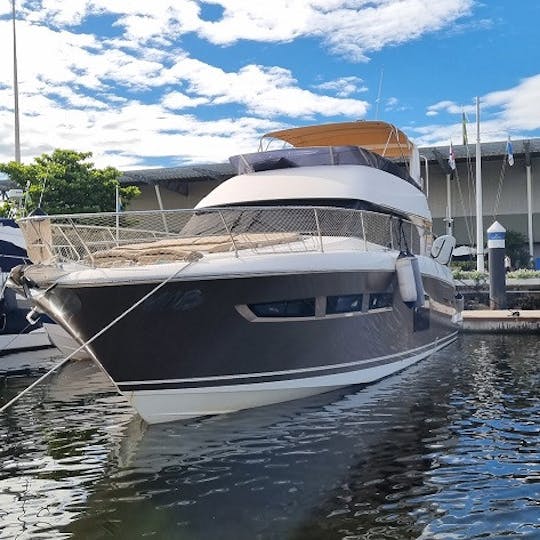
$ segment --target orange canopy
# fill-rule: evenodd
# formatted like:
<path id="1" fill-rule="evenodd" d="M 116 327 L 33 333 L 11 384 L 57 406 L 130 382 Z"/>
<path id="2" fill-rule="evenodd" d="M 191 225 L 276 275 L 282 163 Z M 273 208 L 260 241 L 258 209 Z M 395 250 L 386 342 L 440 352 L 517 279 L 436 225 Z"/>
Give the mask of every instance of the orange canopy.
<path id="1" fill-rule="evenodd" d="M 413 145 L 406 135 L 400 130 L 391 124 L 378 121 L 355 121 L 349 122 L 322 124 L 281 130 L 265 134 L 262 138 L 275 138 L 286 142 L 295 147 L 324 146 L 335 146 L 350 145 L 362 147 L 385 157 L 410 157 Z"/>

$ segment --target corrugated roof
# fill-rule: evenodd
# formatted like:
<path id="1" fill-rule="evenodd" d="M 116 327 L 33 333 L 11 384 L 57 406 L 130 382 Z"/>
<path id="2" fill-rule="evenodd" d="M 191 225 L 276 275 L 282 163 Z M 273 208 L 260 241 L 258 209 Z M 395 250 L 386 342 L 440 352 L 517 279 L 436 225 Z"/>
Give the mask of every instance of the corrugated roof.
<path id="1" fill-rule="evenodd" d="M 124 171 L 120 181 L 122 183 L 147 183 L 152 184 L 170 180 L 189 181 L 222 181 L 233 176 L 235 172 L 231 164 L 227 163 L 208 163 L 177 167 L 144 169 L 128 171 Z"/>
<path id="2" fill-rule="evenodd" d="M 482 159 L 497 158 L 506 155 L 506 151 L 507 141 L 491 142 L 481 143 L 481 151 Z M 533 139 L 528 139 L 512 141 L 513 156 L 525 154 L 525 144 L 529 142 L 529 150 L 530 154 L 535 156 L 540 155 L 540 137 Z M 463 159 L 467 159 L 467 157 L 475 157 L 476 146 L 473 142 L 467 145 L 457 145 L 453 144 L 454 155 L 456 160 Z M 424 147 L 420 147 L 419 151 L 430 160 L 437 160 L 436 151 L 448 157 L 449 149 L 449 145 L 444 146 Z"/>

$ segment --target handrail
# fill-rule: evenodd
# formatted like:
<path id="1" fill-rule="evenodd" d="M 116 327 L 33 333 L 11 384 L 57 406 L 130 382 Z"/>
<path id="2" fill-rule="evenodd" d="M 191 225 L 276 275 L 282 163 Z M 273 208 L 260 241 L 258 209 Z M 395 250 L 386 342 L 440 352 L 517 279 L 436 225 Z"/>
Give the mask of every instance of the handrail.
<path id="1" fill-rule="evenodd" d="M 33 227 L 33 220 L 40 219 L 39 240 L 47 243 L 56 262 L 76 262 L 93 266 L 103 265 L 113 257 L 127 257 L 132 262 L 149 250 L 160 262 L 172 260 L 179 254 L 195 250 L 200 252 L 221 253 L 233 249 L 235 256 L 263 253 L 280 253 L 295 251 L 328 251 L 332 249 L 351 249 L 355 244 L 345 239 L 357 240 L 355 250 L 395 250 L 401 248 L 395 237 L 394 227 L 397 222 L 402 223 L 411 247 L 417 254 L 425 251 L 425 239 L 431 235 L 431 230 L 423 228 L 419 222 L 407 221 L 400 217 L 380 212 L 323 206 L 260 206 L 256 207 L 222 207 L 205 209 L 92 213 L 29 217 L 18 220 L 24 235 L 28 228 L 29 240 L 35 243 L 37 227 Z M 167 213 L 167 230 L 164 230 L 162 216 Z M 115 234 L 118 220 L 120 236 Z M 153 258 L 145 253 L 144 260 Z"/>

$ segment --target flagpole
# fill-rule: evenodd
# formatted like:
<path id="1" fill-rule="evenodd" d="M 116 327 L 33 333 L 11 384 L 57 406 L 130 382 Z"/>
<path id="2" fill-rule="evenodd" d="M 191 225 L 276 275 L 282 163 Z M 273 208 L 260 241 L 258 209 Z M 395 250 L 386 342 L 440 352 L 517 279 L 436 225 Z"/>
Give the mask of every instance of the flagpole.
<path id="1" fill-rule="evenodd" d="M 13 50 L 13 81 L 14 103 L 14 140 L 15 162 L 19 163 L 21 162 L 20 143 L 19 108 L 18 74 L 17 63 L 16 29 L 16 23 L 15 0 L 12 0 L 12 16 Z"/>
<path id="2" fill-rule="evenodd" d="M 480 104 L 478 96 L 476 99 L 476 119 L 477 127 L 476 150 L 476 237 L 477 259 L 477 271 L 484 272 L 485 268 L 484 263 L 483 215 L 482 198 L 481 160 L 480 127 Z"/>
<path id="3" fill-rule="evenodd" d="M 451 193 L 451 179 L 453 172 L 456 168 L 455 156 L 453 149 L 452 141 L 450 141 L 449 151 L 448 164 L 450 168 L 450 172 L 446 174 L 446 195 L 447 201 L 446 216 L 444 220 L 447 226 L 446 230 L 446 234 L 453 235 L 453 228 Z"/>
<path id="4" fill-rule="evenodd" d="M 532 181 L 531 168 L 530 145 L 530 141 L 524 141 L 524 149 L 526 172 L 527 203 L 527 223 L 530 263 L 534 263 L 533 215 L 532 196 Z"/>

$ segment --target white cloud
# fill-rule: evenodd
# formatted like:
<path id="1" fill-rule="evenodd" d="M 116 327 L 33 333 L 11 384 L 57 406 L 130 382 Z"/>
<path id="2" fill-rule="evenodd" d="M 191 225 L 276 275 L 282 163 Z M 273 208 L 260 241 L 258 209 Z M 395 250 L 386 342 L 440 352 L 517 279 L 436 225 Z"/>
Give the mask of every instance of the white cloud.
<path id="1" fill-rule="evenodd" d="M 310 117 L 316 114 L 327 116 L 344 115 L 358 117 L 363 117 L 366 113 L 368 106 L 366 102 L 353 99 L 325 96 L 300 88 L 290 71 L 284 68 L 253 65 L 245 66 L 235 73 L 227 71 L 184 56 L 172 68 L 163 74 L 163 82 L 186 81 L 190 93 L 208 98 L 215 105 L 231 104 L 235 103 L 244 105 L 250 113 L 266 117 L 284 115 L 297 118 Z"/>
<path id="2" fill-rule="evenodd" d="M 117 18 L 115 26 L 124 28 L 126 38 L 141 41 L 153 40 L 174 42 L 183 34 L 194 33 L 214 44 L 229 45 L 241 40 L 258 42 L 281 43 L 304 37 L 318 37 L 335 53 L 347 56 L 349 60 L 366 61 L 369 53 L 387 46 L 406 42 L 453 25 L 470 14 L 475 0 L 370 0 L 274 0 L 270 2 L 255 2 L 251 0 L 215 0 L 209 2 L 223 7 L 223 17 L 215 22 L 201 19 L 200 3 L 192 0 L 154 0 L 150 3 L 125 0 L 69 0 L 36 0 L 23 3 L 23 12 L 28 19 L 61 26 L 79 24 L 90 13 L 107 13 Z"/>
<path id="3" fill-rule="evenodd" d="M 226 158 L 227 154 L 255 149 L 258 137 L 268 125 L 273 130 L 283 124 L 265 119 L 284 115 L 296 118 L 308 118 L 315 115 L 350 115 L 362 117 L 367 109 L 367 103 L 358 100 L 327 96 L 301 88 L 290 71 L 276 66 L 246 65 L 237 72 L 229 72 L 192 58 L 180 51 L 170 53 L 153 46 L 138 47 L 136 43 L 121 39 L 101 40 L 90 34 L 69 32 L 20 21 L 18 25 L 19 78 L 22 154 L 25 161 L 56 146 L 95 151 L 96 162 L 104 162 L 114 156 L 113 164 L 140 163 L 144 156 L 175 156 L 182 154 L 186 160 Z M 5 84 L 0 96 L 0 162 L 12 159 L 13 97 L 10 84 Z M 189 118 L 190 131 L 185 133 L 179 126 L 186 126 L 186 117 L 174 113 L 187 108 L 202 107 L 212 104 L 214 115 L 223 119 L 212 122 Z M 0 49 L 11 50 L 9 21 L 0 19 Z M 219 106 L 236 106 L 241 122 L 229 120 L 230 112 L 219 113 Z M 145 105 L 143 97 L 146 91 L 152 91 L 154 105 Z M 247 123 L 250 127 L 246 133 L 226 126 L 241 126 Z M 157 60 L 169 54 L 166 65 Z M 8 66 L 5 73 L 8 80 L 13 66 Z M 209 136 L 210 125 L 217 131 Z"/>
<path id="4" fill-rule="evenodd" d="M 169 109 L 178 110 L 195 107 L 200 105 L 207 104 L 210 102 L 207 98 L 195 98 L 180 92 L 175 91 L 165 95 L 161 102 L 165 108 Z"/>
<path id="5" fill-rule="evenodd" d="M 516 87 L 502 91 L 492 92 L 483 97 L 481 101 L 484 107 L 489 108 L 495 107 L 501 109 L 499 116 L 499 121 L 509 130 L 535 130 L 540 128 L 540 104 L 538 98 L 540 94 L 540 74 L 524 79 Z"/>
<path id="6" fill-rule="evenodd" d="M 338 79 L 321 83 L 315 86 L 318 90 L 329 91 L 334 93 L 339 97 L 347 97 L 356 93 L 365 92 L 369 89 L 361 83 L 363 83 L 361 78 L 354 76 L 349 76 L 347 77 L 342 77 Z"/>
<path id="7" fill-rule="evenodd" d="M 540 73 L 531 77 L 523 79 L 515 87 L 504 90 L 492 92 L 480 97 L 480 116 L 481 140 L 486 141 L 505 140 L 509 134 L 515 137 L 529 137 L 527 133 L 540 129 L 540 104 L 537 98 L 540 93 Z M 450 139 L 461 140 L 461 114 L 465 111 L 470 126 L 475 121 L 476 111 L 476 104 L 460 104 L 450 100 L 444 100 L 428 107 L 426 115 L 432 117 L 444 113 L 455 116 L 456 121 L 447 125 L 430 125 L 415 129 L 421 136 L 422 144 L 426 145 L 437 144 Z"/>
<path id="8" fill-rule="evenodd" d="M 428 110 L 426 114 L 429 116 L 434 116 L 441 112 L 445 112 L 451 114 L 457 114 L 461 115 L 462 112 L 469 113 L 475 113 L 475 105 L 469 104 L 465 105 L 456 103 L 452 101 L 447 100 L 443 100 L 433 105 L 428 106 Z"/>

